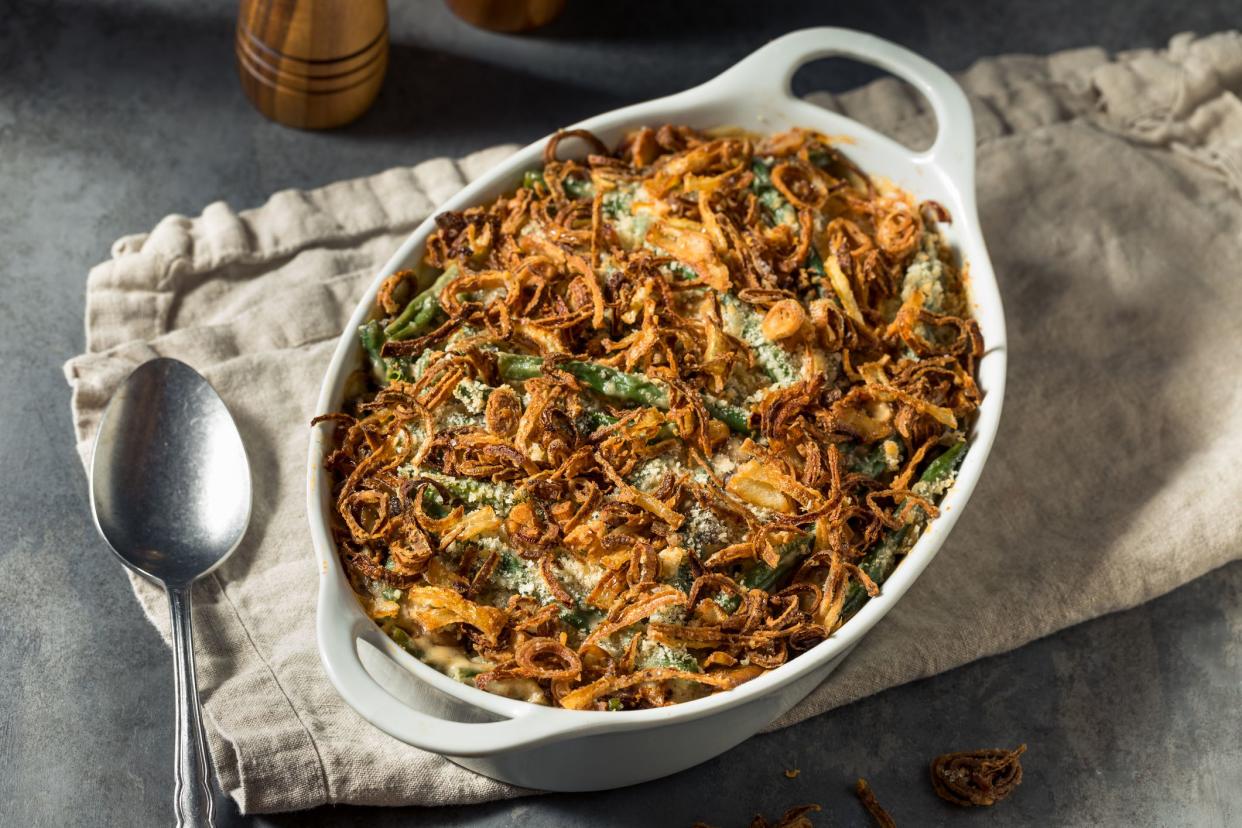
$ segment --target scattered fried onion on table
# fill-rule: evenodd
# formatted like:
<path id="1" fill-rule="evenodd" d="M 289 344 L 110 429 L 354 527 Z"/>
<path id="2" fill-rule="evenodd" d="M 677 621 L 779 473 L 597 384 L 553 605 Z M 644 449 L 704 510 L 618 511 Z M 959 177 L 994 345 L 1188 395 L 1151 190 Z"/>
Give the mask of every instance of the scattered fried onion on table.
<path id="1" fill-rule="evenodd" d="M 770 823 L 760 815 L 756 815 L 750 824 L 750 828 L 813 828 L 813 823 L 808 815 L 822 809 L 816 804 L 808 804 L 794 807 L 786 811 L 776 823 Z"/>
<path id="2" fill-rule="evenodd" d="M 749 824 L 749 828 L 814 828 L 814 823 L 808 815 L 822 810 L 818 804 L 808 804 L 790 808 L 774 823 L 757 813 Z M 709 824 L 701 821 L 694 823 L 693 828 L 713 828 Z"/>
<path id="3" fill-rule="evenodd" d="M 896 828 L 895 821 L 888 812 L 878 801 L 872 789 L 865 779 L 858 778 L 855 788 L 856 794 L 861 803 L 872 819 L 877 828 Z"/>
<path id="4" fill-rule="evenodd" d="M 367 612 L 399 644 L 451 676 L 499 694 L 570 708 L 614 710 L 660 706 L 735 687 L 821 642 L 866 602 L 937 513 L 935 503 L 952 482 L 980 396 L 973 376 L 983 343 L 967 308 L 963 280 L 936 228 L 946 211 L 871 180 L 822 135 L 799 129 L 766 137 L 666 126 L 632 132 L 613 150 L 581 129 L 558 134 L 547 143 L 544 168 L 528 172 L 521 187 L 485 206 L 439 214 L 420 266 L 388 277 L 360 334 L 369 368 L 354 375 L 344 411 L 316 420 L 333 422 L 334 534 L 342 562 Z"/>
<path id="5" fill-rule="evenodd" d="M 932 785 L 937 795 L 949 802 L 962 806 L 990 806 L 1009 796 L 1022 780 L 1021 756 L 1028 747 L 1023 744 L 1014 750 L 992 749 L 946 754 L 936 757 L 931 764 Z"/>

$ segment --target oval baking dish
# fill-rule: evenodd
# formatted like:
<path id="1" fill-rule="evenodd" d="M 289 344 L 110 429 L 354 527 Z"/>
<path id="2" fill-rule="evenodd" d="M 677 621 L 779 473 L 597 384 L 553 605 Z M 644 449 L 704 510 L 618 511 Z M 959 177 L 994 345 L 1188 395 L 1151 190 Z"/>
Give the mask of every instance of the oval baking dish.
<path id="1" fill-rule="evenodd" d="M 821 683 L 910 586 L 939 549 L 978 480 L 998 427 L 1006 370 L 1005 330 L 1000 298 L 979 226 L 974 195 L 974 129 L 966 96 L 946 73 L 913 53 L 876 37 L 843 29 L 819 28 L 799 31 L 773 41 L 711 81 L 679 94 L 603 114 L 576 125 L 613 144 L 628 128 L 671 123 L 703 128 L 727 125 L 767 134 L 800 125 L 841 139 L 853 161 L 870 174 L 882 176 L 920 199 L 934 199 L 947 207 L 954 220 L 941 231 L 969 269 L 969 297 L 984 340 L 985 354 L 978 366 L 978 383 L 984 395 L 970 438 L 970 450 L 936 517 L 876 596 L 828 639 L 787 663 L 732 690 L 662 708 L 616 712 L 581 711 L 544 707 L 488 693 L 449 678 L 397 646 L 362 612 L 338 560 L 329 525 L 331 484 L 323 465 L 329 444 L 327 424 L 313 429 L 308 456 L 308 514 L 321 576 L 317 624 L 318 641 L 326 673 L 344 700 L 375 726 L 406 743 L 442 755 L 480 774 L 526 787 L 573 792 L 623 786 L 673 773 L 719 755 L 783 714 Z M 931 149 L 916 153 L 856 122 L 791 96 L 790 77 L 805 62 L 835 56 L 852 58 L 890 71 L 918 89 L 930 102 L 940 128 Z M 317 403 L 317 414 L 339 410 L 347 377 L 360 363 L 357 327 L 364 322 L 384 278 L 417 262 L 435 222 L 430 218 L 415 231 L 378 274 L 361 300 L 335 351 Z M 440 207 L 456 211 L 491 200 L 516 186 L 525 170 L 539 165 L 546 137 L 511 156 Z"/>

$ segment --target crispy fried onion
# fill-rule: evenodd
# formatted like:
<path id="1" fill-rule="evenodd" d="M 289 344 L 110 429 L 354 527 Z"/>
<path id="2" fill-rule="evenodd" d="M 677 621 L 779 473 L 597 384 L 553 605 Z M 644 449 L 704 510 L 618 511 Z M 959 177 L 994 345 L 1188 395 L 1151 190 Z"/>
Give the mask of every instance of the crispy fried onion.
<path id="1" fill-rule="evenodd" d="M 551 680 L 562 680 L 573 679 L 581 673 L 582 663 L 578 655 L 559 640 L 545 637 L 537 637 L 525 640 L 516 648 L 514 658 L 523 675 L 527 677 Z"/>
<path id="2" fill-rule="evenodd" d="M 731 669 L 699 673 L 672 668 L 647 668 L 624 675 L 605 677 L 571 691 L 560 698 L 560 705 L 569 709 L 586 710 L 599 698 L 639 684 L 677 680 L 692 682 L 720 690 L 731 689 L 761 674 L 763 670 L 753 665 Z"/>
<path id="3" fill-rule="evenodd" d="M 812 803 L 788 808 L 774 824 L 762 815 L 756 815 L 752 820 L 748 828 L 814 828 L 814 824 L 808 814 L 819 812 L 822 808 L 817 804 Z M 786 770 L 785 775 L 790 778 L 796 777 L 798 772 Z M 691 828 L 711 828 L 704 823 L 698 822 Z"/>
<path id="4" fill-rule="evenodd" d="M 936 757 L 931 764 L 932 787 L 939 797 L 960 806 L 990 806 L 1009 796 L 1022 780 L 1021 756 L 1028 747 L 1023 744 L 1014 750 L 992 749 L 946 754 Z"/>
<path id="5" fill-rule="evenodd" d="M 414 586 L 407 591 L 403 607 L 413 621 L 426 631 L 431 632 L 452 624 L 467 624 L 475 628 L 490 642 L 495 642 L 499 637 L 506 623 L 506 615 L 502 610 L 472 602 L 453 590 L 441 587 L 425 586 Z"/>
<path id="6" fill-rule="evenodd" d="M 855 788 L 856 794 L 864 808 L 872 818 L 876 828 L 896 828 L 896 823 L 889 813 L 878 801 L 868 782 L 863 778 L 858 778 Z"/>
<path id="7" fill-rule="evenodd" d="M 595 459 L 609 480 L 615 487 L 613 493 L 618 500 L 640 507 L 663 521 L 673 528 L 679 527 L 685 519 L 661 500 L 628 484 L 602 456 L 597 454 Z"/>
<path id="8" fill-rule="evenodd" d="M 604 620 L 596 626 L 583 643 L 582 649 L 617 632 L 647 619 L 658 611 L 669 607 L 683 605 L 686 601 L 686 595 L 676 588 L 667 585 L 653 584 L 640 584 L 633 587 L 625 594 L 619 598 Z"/>

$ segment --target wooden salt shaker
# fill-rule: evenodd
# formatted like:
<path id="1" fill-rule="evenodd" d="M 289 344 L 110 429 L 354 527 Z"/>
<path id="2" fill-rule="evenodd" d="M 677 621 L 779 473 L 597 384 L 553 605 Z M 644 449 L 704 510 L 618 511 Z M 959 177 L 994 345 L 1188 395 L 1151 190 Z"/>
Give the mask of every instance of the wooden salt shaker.
<path id="1" fill-rule="evenodd" d="M 388 63 L 387 0 L 241 0 L 235 39 L 235 51 L 242 88 L 259 112 L 280 123 L 297 128 L 320 129 L 343 125 L 358 118 L 370 107 L 381 87 Z"/>

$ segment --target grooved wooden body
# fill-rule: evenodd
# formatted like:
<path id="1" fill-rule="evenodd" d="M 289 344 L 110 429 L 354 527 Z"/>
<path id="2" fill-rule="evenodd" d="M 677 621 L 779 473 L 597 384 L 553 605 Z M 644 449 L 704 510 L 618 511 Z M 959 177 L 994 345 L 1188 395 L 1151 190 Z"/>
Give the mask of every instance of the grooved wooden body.
<path id="1" fill-rule="evenodd" d="M 374 100 L 382 84 L 388 60 L 387 0 L 241 0 L 235 38 L 235 53 L 243 91 L 260 112 L 279 123 L 298 128 L 321 129 L 347 124 L 363 114 Z"/>

